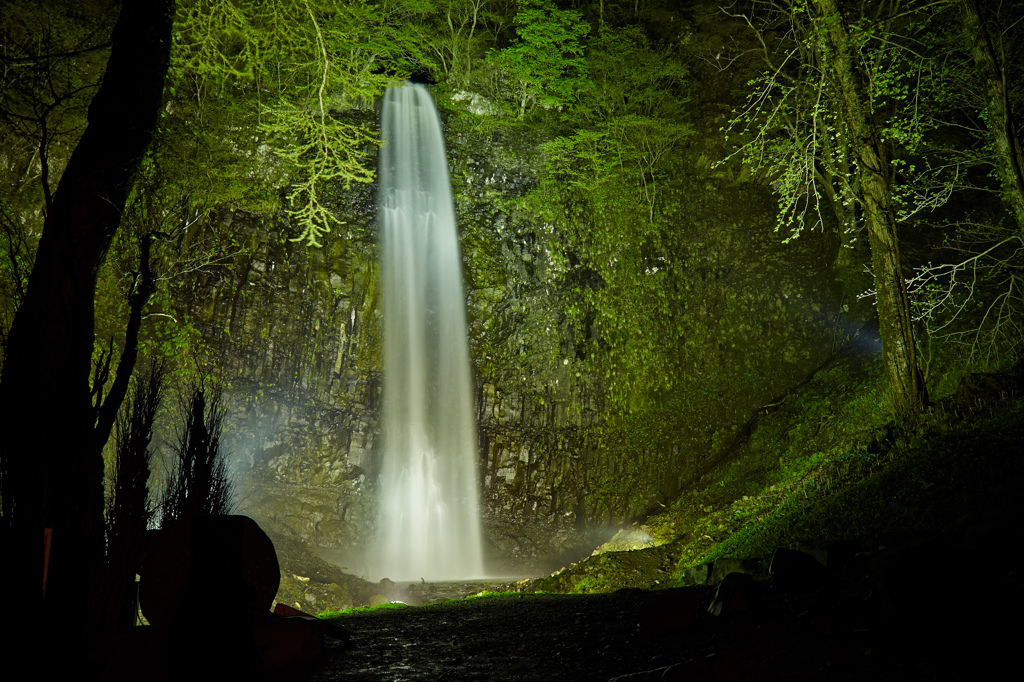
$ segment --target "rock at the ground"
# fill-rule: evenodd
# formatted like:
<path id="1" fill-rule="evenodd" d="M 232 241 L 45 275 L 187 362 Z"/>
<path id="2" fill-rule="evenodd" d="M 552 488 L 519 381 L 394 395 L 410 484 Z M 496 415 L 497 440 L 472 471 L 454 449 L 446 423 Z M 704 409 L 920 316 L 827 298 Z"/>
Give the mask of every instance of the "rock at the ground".
<path id="1" fill-rule="evenodd" d="M 252 679 L 267 673 L 294 672 L 316 663 L 323 657 L 325 624 L 306 613 L 279 615 L 269 612 L 279 585 L 280 571 L 273 543 L 253 520 L 243 516 L 207 516 L 175 521 L 155 534 L 140 576 L 140 605 L 150 625 L 127 633 L 114 643 L 105 672 L 109 679 L 136 679 L 140 669 L 158 669 L 167 680 L 187 676 L 202 679 Z"/>
<path id="2" fill-rule="evenodd" d="M 714 562 L 710 572 L 709 581 L 712 584 L 717 584 L 724 580 L 726 576 L 732 573 L 739 573 L 751 575 L 758 573 L 760 568 L 758 562 L 753 560 L 726 557 L 718 559 Z"/>
<path id="3" fill-rule="evenodd" d="M 712 563 L 704 563 L 686 569 L 681 577 L 680 582 L 686 585 L 703 585 L 707 583 L 711 575 Z"/>
<path id="4" fill-rule="evenodd" d="M 708 611 L 713 616 L 728 616 L 737 614 L 748 610 L 753 606 L 756 587 L 750 575 L 736 572 L 727 574 L 720 584 Z"/>
<path id="5" fill-rule="evenodd" d="M 344 642 L 348 642 L 351 637 L 351 632 L 338 625 L 319 620 L 323 627 L 323 634 L 325 635 Z M 280 603 L 275 606 L 273 613 L 280 616 L 293 617 L 302 617 L 312 619 L 317 617 L 313 615 L 296 609 L 285 604 Z"/>
<path id="6" fill-rule="evenodd" d="M 259 657 L 261 668 L 268 671 L 280 671 L 314 665 L 322 659 L 324 652 L 324 624 L 316 618 L 307 615 L 299 616 L 280 616 L 268 612 L 253 621 L 253 638 Z"/>
<path id="7" fill-rule="evenodd" d="M 153 625 L 172 625 L 190 617 L 191 610 L 209 611 L 212 607 L 228 612 L 269 611 L 280 584 L 280 571 L 273 543 L 257 524 L 247 516 L 205 516 L 172 522 L 167 528 L 154 532 L 149 551 L 140 573 L 140 605 L 145 618 Z"/>

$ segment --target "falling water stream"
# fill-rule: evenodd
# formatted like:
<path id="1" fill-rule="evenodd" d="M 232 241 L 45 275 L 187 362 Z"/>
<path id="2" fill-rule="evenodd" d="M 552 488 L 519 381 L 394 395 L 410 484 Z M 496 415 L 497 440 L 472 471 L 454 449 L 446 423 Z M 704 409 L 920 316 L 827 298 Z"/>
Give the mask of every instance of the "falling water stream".
<path id="1" fill-rule="evenodd" d="M 387 141 L 380 154 L 380 215 L 384 320 L 383 447 L 377 514 L 377 536 L 371 555 L 370 575 L 395 580 L 464 580 L 483 576 L 476 456 L 476 440 L 461 272 L 461 260 L 441 122 L 430 94 L 423 85 L 408 83 L 390 88 L 385 95 L 382 114 L 382 138 Z"/>

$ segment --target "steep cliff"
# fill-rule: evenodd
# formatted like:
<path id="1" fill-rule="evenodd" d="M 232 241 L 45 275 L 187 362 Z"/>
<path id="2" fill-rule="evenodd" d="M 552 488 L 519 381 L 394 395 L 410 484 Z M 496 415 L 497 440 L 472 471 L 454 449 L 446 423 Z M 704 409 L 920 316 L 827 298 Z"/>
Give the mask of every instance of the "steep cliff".
<path id="1" fill-rule="evenodd" d="M 772 229 L 773 203 L 767 188 L 731 173 L 710 170 L 702 142 L 692 143 L 667 193 L 666 212 L 672 222 L 672 285 L 681 301 L 669 323 L 685 329 L 684 344 L 662 349 L 666 357 L 692 368 L 674 387 L 688 409 L 673 416 L 671 445 L 609 440 L 607 428 L 595 437 L 595 427 L 607 419 L 600 329 L 575 329 L 565 311 L 573 287 L 602 286 L 585 273 L 553 273 L 550 235 L 560 227 L 532 219 L 515 201 L 537 185 L 542 163 L 540 134 L 527 128 L 499 130 L 469 124 L 469 114 L 446 114 L 450 166 L 460 229 L 478 421 L 480 472 L 490 555 L 496 570 L 533 570 L 585 552 L 622 521 L 658 509 L 731 444 L 753 413 L 800 382 L 846 339 L 841 295 L 828 270 L 838 243 L 820 232 L 784 246 Z M 190 319 L 205 342 L 205 367 L 225 382 L 230 415 L 226 436 L 243 487 L 242 508 L 274 532 L 296 536 L 358 573 L 356 549 L 369 540 L 374 507 L 381 363 L 374 187 L 335 188 L 331 206 L 344 223 L 318 250 L 290 242 L 296 230 L 281 216 L 221 213 L 205 229 L 232 235 L 239 247 L 231 262 L 189 275 L 173 285 L 178 316 Z M 658 409 L 657 394 L 617 420 L 620 433 Z"/>

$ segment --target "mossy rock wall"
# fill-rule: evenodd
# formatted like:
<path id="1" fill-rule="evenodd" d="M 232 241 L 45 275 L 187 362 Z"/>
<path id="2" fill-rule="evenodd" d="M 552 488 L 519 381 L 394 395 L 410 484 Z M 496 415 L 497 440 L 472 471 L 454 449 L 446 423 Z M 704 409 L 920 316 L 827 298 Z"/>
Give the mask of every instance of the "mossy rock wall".
<path id="1" fill-rule="evenodd" d="M 366 493 L 376 466 L 375 451 L 380 382 L 378 269 L 373 233 L 372 189 L 363 187 L 345 194 L 348 229 L 337 233 L 319 250 L 289 240 L 297 235 L 283 216 L 258 216 L 241 213 L 218 215 L 207 228 L 232 237 L 239 249 L 230 264 L 206 268 L 174 283 L 175 315 L 193 325 L 202 339 L 202 369 L 224 382 L 228 415 L 224 444 L 239 482 L 239 510 L 276 527 L 285 526 L 312 545 L 331 547 L 363 540 L 370 523 L 372 506 Z"/>
<path id="2" fill-rule="evenodd" d="M 692 372 L 676 390 L 687 392 L 690 413 L 678 415 L 678 437 L 671 447 L 656 450 L 600 443 L 591 435 L 605 408 L 604 384 L 587 357 L 580 358 L 565 313 L 565 292 L 550 283 L 548 245 L 543 229 L 515 210 L 513 200 L 535 186 L 541 161 L 532 133 L 483 133 L 451 125 L 447 135 L 461 239 L 477 414 L 485 523 L 492 554 L 512 569 L 557 562 L 581 553 L 625 519 L 646 513 L 669 500 L 706 461 L 724 451 L 755 412 L 806 378 L 844 338 L 836 333 L 840 302 L 829 272 L 835 244 L 825 234 L 810 234 L 786 246 L 772 230 L 774 207 L 767 189 L 724 172 L 715 176 L 700 162 L 669 189 L 677 231 L 674 259 L 682 265 L 674 280 L 690 292 L 676 322 L 687 329 L 686 344 L 663 351 L 692 362 Z M 328 551 L 361 545 L 371 539 L 376 475 L 379 469 L 380 319 L 373 187 L 336 188 L 333 208 L 344 223 L 317 250 L 289 241 L 297 232 L 283 216 L 221 215 L 208 228 L 232 233 L 241 247 L 232 262 L 189 275 L 174 284 L 177 314 L 189 319 L 203 338 L 206 369 L 225 381 L 230 417 L 225 436 L 243 487 L 240 510 Z M 686 152 L 695 159 L 708 152 L 696 146 Z"/>

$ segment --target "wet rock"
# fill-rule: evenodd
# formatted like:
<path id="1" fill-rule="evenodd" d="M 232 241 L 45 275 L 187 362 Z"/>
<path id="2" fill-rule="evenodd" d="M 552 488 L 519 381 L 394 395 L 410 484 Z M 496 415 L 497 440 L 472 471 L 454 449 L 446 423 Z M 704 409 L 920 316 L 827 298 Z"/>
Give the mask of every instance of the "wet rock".
<path id="1" fill-rule="evenodd" d="M 731 616 L 747 611 L 753 606 L 756 594 L 756 587 L 752 577 L 744 573 L 729 573 L 722 581 L 707 612 L 714 616 Z"/>
<path id="2" fill-rule="evenodd" d="M 171 522 L 166 529 L 151 532 L 151 546 L 140 573 L 140 607 L 147 620 L 153 625 L 173 625 L 181 622 L 194 610 L 216 608 L 227 611 L 269 611 L 280 584 L 280 571 L 273 543 L 258 525 L 247 516 L 208 516 Z"/>
<path id="3" fill-rule="evenodd" d="M 687 568 L 684 572 L 680 580 L 685 585 L 702 585 L 707 583 L 710 578 L 713 565 L 711 562 Z"/>

